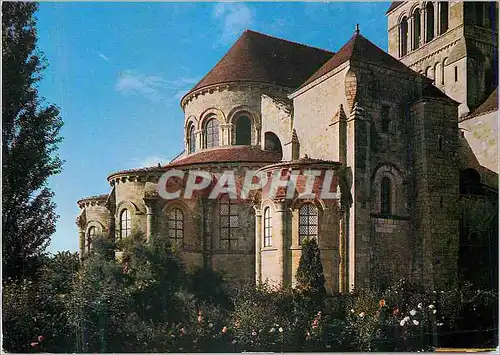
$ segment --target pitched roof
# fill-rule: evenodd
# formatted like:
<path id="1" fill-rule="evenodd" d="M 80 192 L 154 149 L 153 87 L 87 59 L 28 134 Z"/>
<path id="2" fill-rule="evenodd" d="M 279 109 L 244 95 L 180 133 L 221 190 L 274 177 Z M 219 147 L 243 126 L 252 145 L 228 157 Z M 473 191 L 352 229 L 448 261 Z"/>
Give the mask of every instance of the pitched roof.
<path id="1" fill-rule="evenodd" d="M 401 1 L 393 1 L 386 12 L 386 14 L 387 14 L 398 7 L 405 2 Z"/>
<path id="2" fill-rule="evenodd" d="M 184 158 L 180 159 L 165 166 L 165 168 L 195 164 L 214 163 L 225 162 L 229 163 L 256 162 L 270 163 L 279 162 L 281 159 L 281 153 L 263 150 L 258 147 L 252 146 L 224 146 L 200 151 L 189 155 Z"/>
<path id="3" fill-rule="evenodd" d="M 302 84 L 300 88 L 304 87 L 324 75 L 333 70 L 342 64 L 350 60 L 354 60 L 371 64 L 395 71 L 415 76 L 421 75 L 412 70 L 395 58 L 371 42 L 357 31 L 346 44 L 327 62 L 308 79 Z"/>
<path id="4" fill-rule="evenodd" d="M 273 37 L 249 30 L 246 30 L 218 63 L 210 71 L 188 94 L 200 88 L 216 84 L 239 81 L 268 83 L 293 88 L 297 87 L 324 63 L 333 56 L 333 52 Z"/>
<path id="5" fill-rule="evenodd" d="M 495 88 L 495 89 L 483 103 L 478 107 L 470 113 L 467 115 L 466 119 L 482 115 L 490 112 L 497 111 L 498 109 L 498 94 L 497 89 L 499 88 Z"/>
<path id="6" fill-rule="evenodd" d="M 459 103 L 448 96 L 442 91 L 434 85 L 431 83 L 426 83 L 428 84 L 423 84 L 425 85 L 420 93 L 420 97 L 425 98 L 432 98 L 443 99 L 454 103 L 458 105 L 459 105 Z"/>

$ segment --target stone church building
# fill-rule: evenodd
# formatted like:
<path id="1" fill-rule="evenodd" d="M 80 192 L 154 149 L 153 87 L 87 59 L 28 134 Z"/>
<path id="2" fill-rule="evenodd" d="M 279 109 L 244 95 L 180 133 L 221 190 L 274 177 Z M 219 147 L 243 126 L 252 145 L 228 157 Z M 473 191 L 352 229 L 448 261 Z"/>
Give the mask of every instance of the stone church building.
<path id="1" fill-rule="evenodd" d="M 405 276 L 430 288 L 444 288 L 459 277 L 490 285 L 497 278 L 498 144 L 497 94 L 498 60 L 498 13 L 497 2 L 424 2 L 393 2 L 386 13 L 388 24 L 388 53 L 376 46 L 356 28 L 351 38 L 339 50 L 322 49 L 246 30 L 220 61 L 182 99 L 180 104 L 185 115 L 183 152 L 168 164 L 116 172 L 107 177 L 111 188 L 107 194 L 79 199 L 80 214 L 77 218 L 81 257 L 92 250 L 92 238 L 102 234 L 118 240 L 142 232 L 151 243 L 156 238 L 169 238 L 188 269 L 205 266 L 223 272 L 228 276 L 278 284 L 293 284 L 301 252 L 301 242 L 305 237 L 316 238 L 320 247 L 327 289 L 331 293 L 367 287 L 382 287 Z M 214 173 L 232 169 L 240 180 L 248 170 L 285 176 L 292 170 L 304 173 L 310 169 L 335 172 L 338 184 L 345 187 L 340 200 L 303 199 L 298 191 L 292 199 L 279 194 L 273 198 L 257 193 L 246 199 L 233 200 L 224 195 L 213 201 L 201 192 L 191 199 L 164 200 L 158 196 L 158 179 L 169 169 L 185 171 L 200 169 Z"/>

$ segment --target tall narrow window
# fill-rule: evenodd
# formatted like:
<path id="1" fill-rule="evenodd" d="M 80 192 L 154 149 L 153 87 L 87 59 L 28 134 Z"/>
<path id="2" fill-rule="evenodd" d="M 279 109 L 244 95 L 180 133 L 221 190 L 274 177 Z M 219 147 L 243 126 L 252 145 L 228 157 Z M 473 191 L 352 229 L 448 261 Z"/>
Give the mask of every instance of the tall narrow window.
<path id="1" fill-rule="evenodd" d="M 417 8 L 414 13 L 414 29 L 413 48 L 414 50 L 418 48 L 419 48 L 421 35 L 421 18 L 420 9 Z"/>
<path id="2" fill-rule="evenodd" d="M 128 209 L 125 209 L 121 212 L 120 217 L 120 238 L 124 238 L 128 237 L 131 233 L 131 218 L 130 213 Z"/>
<path id="3" fill-rule="evenodd" d="M 444 34 L 448 29 L 449 9 L 449 5 L 447 1 L 441 1 L 440 3 L 439 1 L 440 23 L 440 34 Z"/>
<path id="4" fill-rule="evenodd" d="M 390 117 L 389 115 L 390 111 L 390 107 L 387 105 L 382 105 L 381 112 L 381 128 L 382 132 L 386 133 L 389 131 L 390 121 Z"/>
<path id="5" fill-rule="evenodd" d="M 251 129 L 252 131 L 251 120 L 246 116 L 239 116 L 236 121 L 236 137 L 235 144 L 238 145 L 250 145 L 251 143 Z"/>
<path id="6" fill-rule="evenodd" d="M 268 247 L 272 246 L 272 229 L 271 216 L 270 209 L 268 206 L 264 211 L 264 247 Z"/>
<path id="7" fill-rule="evenodd" d="M 456 83 L 458 80 L 458 70 L 457 66 L 454 66 L 454 77 Z"/>
<path id="8" fill-rule="evenodd" d="M 407 18 L 403 17 L 400 24 L 400 55 L 401 57 L 406 55 L 408 50 L 408 45 L 407 47 L 408 39 L 408 25 Z"/>
<path id="9" fill-rule="evenodd" d="M 96 228 L 97 227 L 93 226 L 88 229 L 86 244 L 85 242 L 86 246 L 87 252 L 90 252 L 92 248 L 92 244 L 96 236 Z"/>
<path id="10" fill-rule="evenodd" d="M 219 216 L 220 238 L 220 249 L 224 250 L 228 250 L 237 249 L 238 245 L 238 241 L 237 230 L 239 226 L 239 218 L 237 208 L 236 201 L 230 200 L 228 195 L 224 195 L 219 201 Z"/>
<path id="11" fill-rule="evenodd" d="M 434 25 L 435 27 L 434 20 L 434 7 L 432 3 L 428 2 L 426 6 L 426 17 L 427 21 L 426 26 L 426 42 L 427 42 L 431 41 L 434 37 Z"/>
<path id="12" fill-rule="evenodd" d="M 383 177 L 381 181 L 381 214 L 384 215 L 390 215 L 392 211 L 391 210 L 391 180 L 387 177 Z"/>
<path id="13" fill-rule="evenodd" d="M 219 124 L 217 119 L 213 118 L 206 123 L 205 128 L 205 146 L 206 148 L 217 147 L 219 144 Z"/>
<path id="14" fill-rule="evenodd" d="M 299 244 L 302 244 L 302 241 L 306 238 L 317 238 L 318 234 L 318 209 L 314 204 L 310 203 L 305 203 L 300 207 L 299 212 Z"/>
<path id="15" fill-rule="evenodd" d="M 182 210 L 178 208 L 175 208 L 168 212 L 168 232 L 169 238 L 172 244 L 178 246 L 182 245 L 184 233 L 184 214 Z"/>
<path id="16" fill-rule="evenodd" d="M 189 153 L 191 153 L 195 152 L 196 148 L 196 144 L 195 131 L 194 125 L 191 125 L 189 129 L 188 142 Z"/>

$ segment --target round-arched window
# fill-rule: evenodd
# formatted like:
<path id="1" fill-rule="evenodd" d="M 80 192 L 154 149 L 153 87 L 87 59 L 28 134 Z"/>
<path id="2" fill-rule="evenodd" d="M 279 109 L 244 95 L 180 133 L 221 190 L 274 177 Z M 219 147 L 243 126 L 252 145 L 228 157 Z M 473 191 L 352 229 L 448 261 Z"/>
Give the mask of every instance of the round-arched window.
<path id="1" fill-rule="evenodd" d="M 125 238 L 131 235 L 131 217 L 130 213 L 128 209 L 125 209 L 121 212 L 120 217 L 120 238 Z"/>
<path id="2" fill-rule="evenodd" d="M 219 146 L 219 123 L 217 119 L 215 118 L 211 118 L 213 119 L 208 120 L 206 124 L 205 125 L 205 148 L 208 148 L 215 147 Z"/>
<path id="3" fill-rule="evenodd" d="M 312 203 L 305 203 L 300 207 L 299 212 L 299 244 L 302 244 L 302 241 L 306 238 L 318 238 L 318 210 L 316 206 Z"/>

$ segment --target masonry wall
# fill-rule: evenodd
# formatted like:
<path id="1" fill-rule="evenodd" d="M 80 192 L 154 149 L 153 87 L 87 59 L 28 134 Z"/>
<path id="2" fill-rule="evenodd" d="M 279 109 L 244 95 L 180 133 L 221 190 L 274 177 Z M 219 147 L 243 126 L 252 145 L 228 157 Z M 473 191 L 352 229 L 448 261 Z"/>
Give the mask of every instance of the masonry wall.
<path id="1" fill-rule="evenodd" d="M 498 112 L 494 111 L 484 115 L 474 117 L 459 123 L 460 128 L 463 132 L 464 136 L 473 152 L 479 164 L 493 171 L 498 173 L 498 120 Z"/>
<path id="2" fill-rule="evenodd" d="M 341 104 L 348 113 L 350 108 L 346 101 L 344 87 L 344 81 L 347 69 L 344 64 L 334 75 L 294 98 L 294 111 L 293 126 L 296 130 L 300 144 L 300 156 L 303 157 L 306 155 L 312 158 L 339 161 L 339 125 L 330 125 Z"/>
<path id="3" fill-rule="evenodd" d="M 266 95 L 262 95 L 261 107 L 262 123 L 261 148 L 265 149 L 265 132 L 272 132 L 277 135 L 281 142 L 283 153 L 283 160 L 291 160 L 291 147 L 292 117 L 293 108 L 291 100 L 286 100 Z"/>
<path id="4" fill-rule="evenodd" d="M 442 289 L 449 286 L 456 280 L 457 272 L 459 228 L 457 210 L 457 204 L 459 191 L 458 160 L 458 126 L 456 122 L 457 112 L 453 104 L 436 101 L 420 101 L 411 107 L 413 166 L 413 200 L 414 207 L 412 212 L 414 225 L 412 251 L 413 249 L 414 274 L 417 280 L 431 288 Z"/>
<path id="5" fill-rule="evenodd" d="M 216 117 L 219 121 L 219 135 L 220 141 L 219 145 L 231 145 L 234 140 L 234 128 L 232 122 L 233 118 L 238 114 L 243 113 L 252 120 L 252 145 L 260 145 L 262 134 L 261 97 L 263 94 L 285 98 L 289 89 L 249 83 L 245 84 L 240 85 L 232 84 L 209 90 L 203 90 L 198 94 L 194 95 L 184 106 L 185 118 L 185 147 L 187 152 L 187 131 L 191 122 L 196 127 L 196 147 L 198 151 L 203 148 L 203 134 L 202 130 L 205 122 L 208 117 Z"/>

